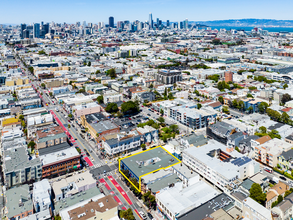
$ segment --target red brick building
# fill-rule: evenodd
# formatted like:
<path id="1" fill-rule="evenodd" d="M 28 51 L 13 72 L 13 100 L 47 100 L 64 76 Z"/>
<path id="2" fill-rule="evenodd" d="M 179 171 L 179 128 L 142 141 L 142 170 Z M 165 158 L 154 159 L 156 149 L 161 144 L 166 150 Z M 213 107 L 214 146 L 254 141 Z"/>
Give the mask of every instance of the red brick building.
<path id="1" fill-rule="evenodd" d="M 229 81 L 233 82 L 233 72 L 229 71 L 225 72 L 225 82 L 229 82 Z"/>

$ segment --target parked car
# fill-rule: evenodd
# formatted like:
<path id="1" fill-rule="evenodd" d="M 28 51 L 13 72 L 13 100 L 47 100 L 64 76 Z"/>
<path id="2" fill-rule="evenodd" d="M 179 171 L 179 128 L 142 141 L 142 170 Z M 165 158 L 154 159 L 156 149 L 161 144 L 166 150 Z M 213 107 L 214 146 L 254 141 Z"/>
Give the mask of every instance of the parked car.
<path id="1" fill-rule="evenodd" d="M 147 214 L 150 219 L 154 219 L 151 213 L 147 213 Z"/>
<path id="2" fill-rule="evenodd" d="M 286 178 L 282 176 L 279 176 L 280 179 L 284 181 L 286 181 Z"/>
<path id="3" fill-rule="evenodd" d="M 143 220 L 147 219 L 146 215 L 141 211 L 139 211 L 139 215 L 141 216 Z"/>

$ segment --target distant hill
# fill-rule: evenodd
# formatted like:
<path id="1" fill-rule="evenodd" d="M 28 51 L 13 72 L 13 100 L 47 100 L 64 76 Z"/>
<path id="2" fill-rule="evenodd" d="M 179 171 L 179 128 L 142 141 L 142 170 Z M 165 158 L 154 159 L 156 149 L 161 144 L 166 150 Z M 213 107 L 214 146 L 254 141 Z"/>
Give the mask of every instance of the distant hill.
<path id="1" fill-rule="evenodd" d="M 259 26 L 263 26 L 282 27 L 293 27 L 293 20 L 284 20 L 264 19 L 231 19 L 229 20 L 224 20 L 204 21 L 190 21 L 190 23 L 194 23 L 199 24 L 210 26 L 233 26 L 246 27 L 250 26 L 252 27 Z"/>

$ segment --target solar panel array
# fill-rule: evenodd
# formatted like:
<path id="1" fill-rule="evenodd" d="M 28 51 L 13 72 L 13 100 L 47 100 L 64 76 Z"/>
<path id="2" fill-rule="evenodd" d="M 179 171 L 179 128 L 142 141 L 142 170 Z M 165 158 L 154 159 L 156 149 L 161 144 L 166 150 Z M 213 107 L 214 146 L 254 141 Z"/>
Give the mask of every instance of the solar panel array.
<path id="1" fill-rule="evenodd" d="M 231 162 L 233 164 L 239 167 L 251 161 L 252 159 L 245 156 L 243 157 L 241 157 L 236 159 Z"/>

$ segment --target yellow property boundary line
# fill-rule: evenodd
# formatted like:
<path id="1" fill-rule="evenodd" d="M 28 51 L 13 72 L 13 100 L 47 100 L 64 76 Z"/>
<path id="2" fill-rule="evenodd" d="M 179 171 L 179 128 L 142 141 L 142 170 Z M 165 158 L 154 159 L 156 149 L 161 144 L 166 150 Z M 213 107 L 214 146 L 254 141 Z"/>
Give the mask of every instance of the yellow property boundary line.
<path id="1" fill-rule="evenodd" d="M 158 147 L 151 148 L 145 151 L 139 152 L 129 156 L 123 157 L 125 158 L 120 158 L 119 161 L 119 171 L 125 178 L 126 179 L 131 183 L 134 188 L 140 192 L 141 192 L 141 177 L 145 176 L 158 171 L 164 169 L 166 169 L 172 166 L 174 166 L 182 162 L 163 147 L 160 145 L 161 146 L 156 146 Z M 140 176 L 139 177 L 139 188 L 138 188 L 132 183 L 121 170 L 120 164 L 121 160 L 126 159 L 126 158 L 134 156 L 139 154 L 144 153 L 148 151 L 156 149 L 157 148 L 162 148 L 164 150 L 170 155 L 178 161 L 177 163 L 170 165 L 166 167 L 162 167 L 158 169 L 142 175 Z"/>

